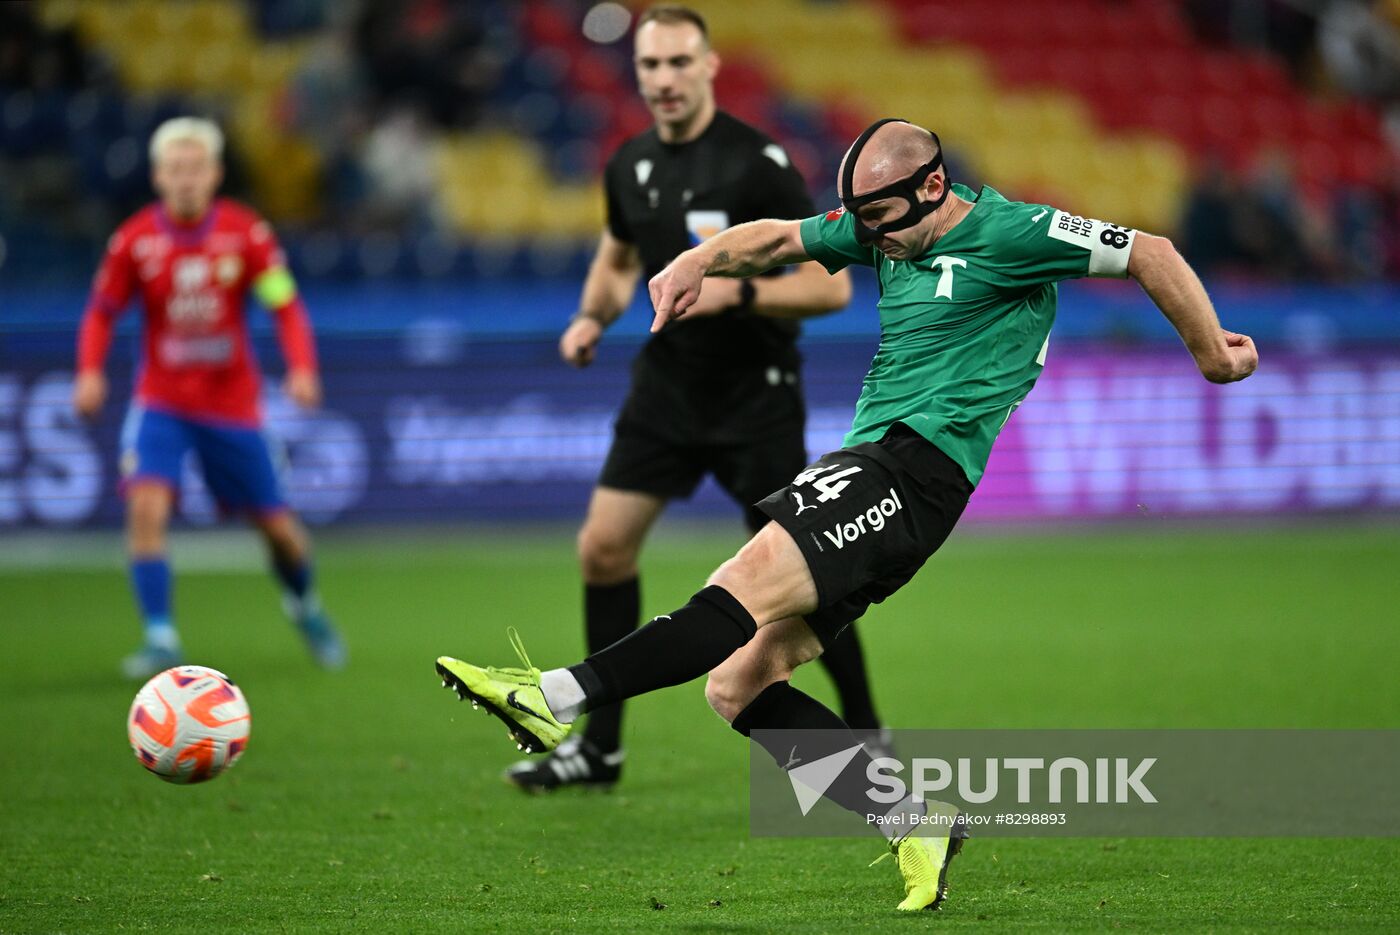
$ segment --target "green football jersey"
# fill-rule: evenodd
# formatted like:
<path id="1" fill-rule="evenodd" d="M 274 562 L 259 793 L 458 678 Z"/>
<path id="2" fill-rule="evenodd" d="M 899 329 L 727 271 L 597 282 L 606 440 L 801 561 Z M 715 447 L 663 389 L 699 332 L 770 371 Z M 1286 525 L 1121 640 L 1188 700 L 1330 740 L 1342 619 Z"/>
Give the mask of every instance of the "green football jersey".
<path id="1" fill-rule="evenodd" d="M 987 186 L 978 193 L 955 183 L 952 192 L 975 203 L 969 213 L 923 256 L 892 261 L 872 245 L 862 245 L 855 239 L 853 218 L 843 210 L 808 218 L 800 224 L 806 253 L 832 272 L 853 264 L 875 267 L 879 281 L 880 346 L 865 378 L 845 447 L 879 439 L 896 421 L 908 425 L 958 463 L 974 486 L 981 480 L 994 441 L 1010 415 L 1030 391 L 1043 368 L 1056 308 L 1058 280 L 1086 276 L 1125 277 L 1135 230 L 1062 212 L 1046 205 L 1011 202 Z"/>

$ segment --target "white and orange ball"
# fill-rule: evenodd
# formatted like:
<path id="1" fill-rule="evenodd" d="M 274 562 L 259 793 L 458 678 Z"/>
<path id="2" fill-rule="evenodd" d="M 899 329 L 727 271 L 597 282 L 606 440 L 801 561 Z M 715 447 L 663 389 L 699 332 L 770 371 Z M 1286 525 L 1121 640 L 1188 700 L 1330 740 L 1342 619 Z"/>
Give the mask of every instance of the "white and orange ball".
<path id="1" fill-rule="evenodd" d="M 250 734 L 250 709 L 240 689 L 225 674 L 208 667 L 189 665 L 168 669 L 149 680 L 137 694 L 128 716 L 128 739 L 140 764 L 166 781 L 181 784 L 198 783 L 212 778 L 233 765 L 245 750 Z"/>

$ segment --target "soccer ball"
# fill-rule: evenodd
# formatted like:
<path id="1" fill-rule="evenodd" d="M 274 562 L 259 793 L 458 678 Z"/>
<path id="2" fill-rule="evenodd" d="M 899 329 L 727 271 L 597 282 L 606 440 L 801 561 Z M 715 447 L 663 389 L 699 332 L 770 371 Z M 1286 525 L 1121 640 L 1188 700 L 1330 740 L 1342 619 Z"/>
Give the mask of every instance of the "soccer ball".
<path id="1" fill-rule="evenodd" d="M 128 738 L 135 755 L 146 769 L 167 781 L 179 784 L 199 783 L 212 778 L 234 764 L 246 748 L 250 732 L 250 709 L 240 689 L 225 674 L 208 667 L 188 665 L 168 669 L 149 680 L 136 695 L 128 716 Z"/>

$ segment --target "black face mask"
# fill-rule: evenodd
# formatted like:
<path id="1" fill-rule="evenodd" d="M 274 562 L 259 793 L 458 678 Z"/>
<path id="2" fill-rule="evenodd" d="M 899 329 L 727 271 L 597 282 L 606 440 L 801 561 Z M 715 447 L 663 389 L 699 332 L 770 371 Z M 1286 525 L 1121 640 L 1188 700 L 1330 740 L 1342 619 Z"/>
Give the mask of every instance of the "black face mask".
<path id="1" fill-rule="evenodd" d="M 942 148 L 937 135 L 929 131 L 937 151 L 934 158 L 905 178 L 858 197 L 853 194 L 853 175 L 859 155 L 874 132 L 889 122 L 909 122 L 898 118 L 887 118 L 878 121 L 863 131 L 852 146 L 847 157 L 841 181 L 841 202 L 854 221 L 854 233 L 857 241 L 863 244 L 872 243 L 883 235 L 912 227 L 938 208 L 947 198 L 951 183 L 945 171 L 943 191 L 936 200 L 920 202 L 916 194 L 931 174 L 943 165 Z M 858 208 L 887 198 L 901 198 L 909 204 L 906 212 L 894 220 L 873 227 L 865 226 L 858 214 Z"/>

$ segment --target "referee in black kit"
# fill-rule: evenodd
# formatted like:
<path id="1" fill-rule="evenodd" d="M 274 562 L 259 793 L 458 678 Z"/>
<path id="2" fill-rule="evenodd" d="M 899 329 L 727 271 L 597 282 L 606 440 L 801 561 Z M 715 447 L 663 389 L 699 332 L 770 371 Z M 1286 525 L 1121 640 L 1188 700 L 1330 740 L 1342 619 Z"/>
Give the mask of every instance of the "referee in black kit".
<path id="1" fill-rule="evenodd" d="M 796 321 L 784 319 L 843 308 L 850 299 L 849 279 L 809 262 L 783 275 L 747 280 L 709 278 L 697 306 L 649 340 L 634 362 L 632 387 L 616 422 L 615 437 L 577 540 L 585 593 L 586 634 L 590 652 L 606 647 L 635 630 L 640 618 L 639 553 L 647 533 L 670 499 L 690 497 L 707 472 L 743 507 L 751 533 L 767 520 L 752 504 L 789 483 L 807 464 Z M 761 218 L 797 219 L 817 213 L 804 183 L 780 146 L 754 128 L 717 109 L 712 85 L 720 65 L 701 15 L 685 6 L 657 5 L 640 15 L 635 35 L 635 67 L 641 93 L 655 120 L 655 127 L 623 143 L 605 168 L 608 221 L 584 285 L 579 310 L 559 341 L 563 360 L 582 368 L 591 362 L 602 333 L 629 306 L 641 275 L 651 278 L 680 253 L 726 227 Z M 567 785 L 610 786 L 619 780 L 623 755 L 620 741 L 621 703 L 591 712 L 586 725 L 546 758 L 522 761 L 507 769 L 505 778 L 528 792 L 546 791 Z M 850 628 L 819 657 L 837 685 L 844 721 L 877 745 L 882 738 L 855 628 Z"/>

